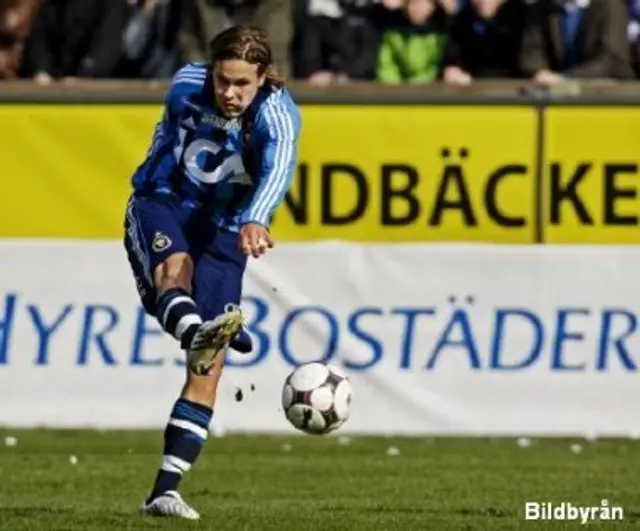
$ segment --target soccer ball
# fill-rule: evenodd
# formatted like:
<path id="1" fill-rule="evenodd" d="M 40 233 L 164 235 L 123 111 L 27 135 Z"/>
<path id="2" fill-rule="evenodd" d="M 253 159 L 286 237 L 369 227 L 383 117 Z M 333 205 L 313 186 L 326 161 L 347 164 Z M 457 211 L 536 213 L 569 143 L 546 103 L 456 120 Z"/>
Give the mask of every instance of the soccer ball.
<path id="1" fill-rule="evenodd" d="M 314 362 L 298 366 L 285 380 L 282 393 L 282 405 L 287 420 L 297 429 L 305 433 L 313 435 L 323 435 L 335 430 L 345 423 L 349 417 L 351 406 L 352 387 L 348 377 L 339 369 L 334 366 L 318 362 Z"/>

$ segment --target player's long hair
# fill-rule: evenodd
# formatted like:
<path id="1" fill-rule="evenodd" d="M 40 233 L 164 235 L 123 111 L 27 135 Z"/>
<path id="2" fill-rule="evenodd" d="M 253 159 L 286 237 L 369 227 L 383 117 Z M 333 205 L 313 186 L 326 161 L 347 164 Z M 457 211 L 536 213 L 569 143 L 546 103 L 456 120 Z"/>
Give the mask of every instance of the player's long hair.
<path id="1" fill-rule="evenodd" d="M 275 88 L 283 87 L 285 83 L 284 79 L 279 73 L 273 62 L 272 51 L 266 33 L 257 27 L 237 25 L 229 28 L 216 35 L 209 45 L 212 63 L 222 60 L 242 60 L 258 66 L 258 75 L 265 75 L 266 83 Z"/>

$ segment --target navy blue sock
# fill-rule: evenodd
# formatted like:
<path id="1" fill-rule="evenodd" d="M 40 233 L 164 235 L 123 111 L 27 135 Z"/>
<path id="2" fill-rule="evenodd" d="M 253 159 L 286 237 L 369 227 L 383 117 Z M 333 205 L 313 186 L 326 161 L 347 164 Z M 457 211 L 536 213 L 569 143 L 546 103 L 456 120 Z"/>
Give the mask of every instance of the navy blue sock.
<path id="1" fill-rule="evenodd" d="M 162 463 L 158 471 L 153 489 L 148 501 L 167 491 L 177 490 L 179 484 L 182 477 L 191 467 L 198 457 L 206 439 L 213 412 L 209 407 L 181 398 L 176 401 L 164 434 L 164 453 Z"/>
<path id="2" fill-rule="evenodd" d="M 190 345 L 193 337 L 202 322 L 195 303 L 191 297 L 186 291 L 179 288 L 171 288 L 159 296 L 157 302 L 157 311 L 156 315 L 159 322 L 165 331 L 180 341 L 182 349 L 187 349 Z"/>

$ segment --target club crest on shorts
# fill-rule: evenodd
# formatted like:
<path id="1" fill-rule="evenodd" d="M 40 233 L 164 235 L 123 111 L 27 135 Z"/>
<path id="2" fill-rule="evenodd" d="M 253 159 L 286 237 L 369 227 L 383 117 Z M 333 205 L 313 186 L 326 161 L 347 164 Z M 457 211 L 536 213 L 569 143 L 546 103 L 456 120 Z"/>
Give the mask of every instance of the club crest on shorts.
<path id="1" fill-rule="evenodd" d="M 161 252 L 167 249 L 172 245 L 172 241 L 169 237 L 164 234 L 160 232 L 156 232 L 153 239 L 152 243 L 152 247 L 153 251 L 157 252 Z"/>

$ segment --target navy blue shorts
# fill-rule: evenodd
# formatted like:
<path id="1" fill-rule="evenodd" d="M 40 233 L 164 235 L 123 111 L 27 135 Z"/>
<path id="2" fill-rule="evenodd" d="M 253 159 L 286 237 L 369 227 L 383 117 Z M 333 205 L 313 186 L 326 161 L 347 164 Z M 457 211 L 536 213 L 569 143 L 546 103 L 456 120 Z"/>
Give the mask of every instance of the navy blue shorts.
<path id="1" fill-rule="evenodd" d="M 155 316 L 157 295 L 153 280 L 153 274 L 157 266 L 174 253 L 184 252 L 190 255 L 194 264 L 194 275 L 192 281 L 193 297 L 204 320 L 211 319 L 223 312 L 226 304 L 231 303 L 239 305 L 242 291 L 242 280 L 248 258 L 238 249 L 238 234 L 216 227 L 206 213 L 192 214 L 182 208 L 177 200 L 171 197 L 134 197 L 130 199 L 126 209 L 124 243 L 143 307 L 148 314 Z"/>

